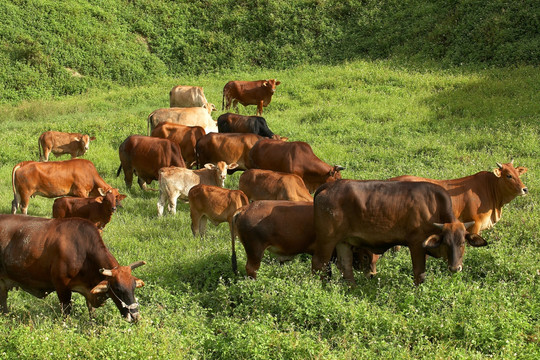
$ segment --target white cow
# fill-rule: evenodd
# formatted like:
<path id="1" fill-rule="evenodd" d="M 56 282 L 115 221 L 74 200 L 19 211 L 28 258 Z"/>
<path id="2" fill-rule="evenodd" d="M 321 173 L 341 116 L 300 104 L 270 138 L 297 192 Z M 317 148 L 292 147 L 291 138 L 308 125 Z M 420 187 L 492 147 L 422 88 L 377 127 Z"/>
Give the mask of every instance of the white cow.
<path id="1" fill-rule="evenodd" d="M 206 133 L 213 132 L 218 132 L 217 124 L 208 113 L 206 109 L 202 107 L 189 107 L 185 108 L 175 107 L 170 108 L 163 108 L 153 111 L 148 117 L 148 124 L 147 129 L 149 135 L 154 128 L 160 123 L 165 122 L 169 122 L 189 126 L 198 126 L 203 127 Z"/>
<path id="2" fill-rule="evenodd" d="M 206 98 L 202 87 L 194 86 L 187 86 L 179 85 L 172 88 L 170 92 L 170 107 L 202 107 L 206 109 L 211 116 L 211 112 L 216 110 L 214 104 L 208 102 Z"/>

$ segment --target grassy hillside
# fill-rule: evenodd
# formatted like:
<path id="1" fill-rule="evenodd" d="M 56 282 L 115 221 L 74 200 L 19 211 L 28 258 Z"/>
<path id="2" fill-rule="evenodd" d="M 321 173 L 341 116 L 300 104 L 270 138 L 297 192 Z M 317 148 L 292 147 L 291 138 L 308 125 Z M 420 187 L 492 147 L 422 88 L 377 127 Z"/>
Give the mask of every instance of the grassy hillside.
<path id="1" fill-rule="evenodd" d="M 177 77 L 183 82 L 187 74 L 217 73 L 231 69 L 283 69 L 302 64 L 336 64 L 346 60 L 394 58 L 403 61 L 443 65 L 503 66 L 517 64 L 538 65 L 540 57 L 539 1 L 455 1 L 439 0 L 428 2 L 416 0 L 399 1 L 393 0 L 327 0 L 259 1 L 213 0 L 180 1 L 148 0 L 126 1 L 107 0 L 96 2 L 74 0 L 60 1 L 44 0 L 4 1 L 0 2 L 1 25 L 0 32 L 0 99 L 2 103 L 83 93 L 90 87 L 108 88 L 114 84 L 133 86 L 152 83 L 165 76 Z"/>
<path id="2" fill-rule="evenodd" d="M 311 143 L 315 153 L 326 162 L 345 166 L 344 177 L 358 179 L 382 179 L 407 173 L 436 178 L 455 178 L 494 168 L 496 162 L 514 161 L 530 170 L 521 178 L 530 190 L 529 196 L 517 198 L 504 207 L 502 219 L 494 228 L 481 234 L 490 244 L 485 248 L 466 248 L 463 273 L 451 275 L 441 259 L 428 259 L 426 283 L 414 288 L 409 250 L 383 256 L 378 265 L 379 275 L 369 281 L 357 272 L 358 287 L 353 289 L 342 283 L 336 268 L 331 282 L 326 285 L 310 274 L 310 256 L 302 256 L 283 266 L 266 254 L 255 282 L 244 278 L 245 252 L 237 242 L 240 276 L 235 278 L 230 267 L 230 243 L 227 225 L 209 226 L 206 240 L 195 239 L 191 236 L 188 204 L 179 202 L 177 215 L 157 218 L 157 193 L 125 188 L 122 176 L 116 178 L 119 145 L 129 134 L 145 134 L 147 114 L 168 104 L 168 92 L 177 80 L 165 80 L 141 87 L 119 87 L 51 100 L 31 101 L 0 107 L 0 213 L 9 213 L 12 196 L 10 178 L 13 165 L 22 160 L 37 159 L 37 137 L 44 130 L 82 131 L 97 136 L 85 158 L 93 161 L 105 180 L 129 195 L 104 232 L 103 239 L 122 264 L 144 259 L 149 264 L 134 271 L 147 285 L 137 290 L 142 318 L 137 325 L 126 324 L 111 301 L 96 311 L 96 320 L 89 321 L 83 297 L 74 294 L 74 312 L 63 321 L 55 293 L 41 301 L 21 291 L 11 291 L 7 300 L 12 312 L 0 317 L 0 357 L 7 358 L 59 359 L 72 358 L 122 359 L 145 358 L 280 359 L 357 359 L 362 358 L 427 359 L 537 359 L 540 355 L 539 203 L 540 77 L 537 67 L 527 66 L 475 71 L 451 70 L 415 71 L 384 61 L 354 61 L 335 66 L 305 65 L 284 70 L 224 71 L 220 74 L 183 76 L 185 83 L 202 85 L 210 102 L 219 103 L 222 87 L 232 77 L 244 79 L 275 77 L 282 81 L 264 115 L 274 133 Z M 50 217 L 53 200 L 36 197 L 30 200 L 29 215 Z M 237 188 L 239 173 L 227 178 L 226 187 Z M 254 107 L 240 108 L 243 114 L 254 114 Z"/>

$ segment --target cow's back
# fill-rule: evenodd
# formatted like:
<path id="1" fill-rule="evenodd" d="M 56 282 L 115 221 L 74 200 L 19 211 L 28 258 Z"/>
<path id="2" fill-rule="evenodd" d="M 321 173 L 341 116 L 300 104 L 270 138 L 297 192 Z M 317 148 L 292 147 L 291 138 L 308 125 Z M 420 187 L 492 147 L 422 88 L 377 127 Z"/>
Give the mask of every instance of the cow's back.
<path id="1" fill-rule="evenodd" d="M 197 143 L 196 149 L 199 167 L 203 166 L 207 163 L 216 163 L 221 160 L 228 164 L 235 163 L 239 164 L 239 169 L 246 169 L 250 167 L 249 162 L 249 153 L 251 149 L 262 137 L 254 134 L 232 133 L 210 133 L 201 138 Z"/>
<path id="2" fill-rule="evenodd" d="M 206 106 L 207 102 L 205 97 L 204 92 L 202 87 L 192 86 L 185 86 L 179 85 L 172 88 L 170 92 L 170 107 L 201 107 Z"/>

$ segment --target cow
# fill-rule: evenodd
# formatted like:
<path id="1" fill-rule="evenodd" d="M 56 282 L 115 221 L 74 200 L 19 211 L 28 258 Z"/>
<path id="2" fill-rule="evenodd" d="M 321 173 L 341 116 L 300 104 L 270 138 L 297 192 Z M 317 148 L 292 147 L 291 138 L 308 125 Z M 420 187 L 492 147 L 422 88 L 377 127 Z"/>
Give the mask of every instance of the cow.
<path id="1" fill-rule="evenodd" d="M 30 197 L 37 195 L 52 198 L 69 195 L 84 198 L 102 196 L 110 189 L 115 196 L 119 196 L 118 189 L 113 188 L 109 185 L 101 178 L 92 162 L 85 159 L 70 159 L 72 160 L 46 162 L 26 161 L 16 164 L 12 171 L 12 187 L 14 195 L 14 199 L 12 202 L 12 214 L 15 214 L 20 207 L 22 214 L 27 214 L 28 205 Z"/>
<path id="2" fill-rule="evenodd" d="M 265 250 L 277 255 L 280 262 L 291 260 L 294 256 L 302 253 L 313 254 L 315 241 L 315 236 L 313 220 L 313 202 L 304 202 L 276 200 L 263 200 L 254 202 L 238 210 L 233 216 L 232 251 L 232 266 L 234 273 L 237 273 L 237 263 L 234 239 L 237 235 L 247 254 L 246 275 L 255 279 Z M 379 257 L 362 248 L 354 249 L 355 266 L 368 277 L 373 276 L 376 272 L 376 262 Z"/>
<path id="3" fill-rule="evenodd" d="M 202 107 L 206 109 L 211 116 L 212 111 L 216 110 L 214 104 L 208 102 L 206 98 L 202 87 L 194 86 L 189 86 L 177 85 L 172 88 L 170 92 L 170 107 Z"/>
<path id="4" fill-rule="evenodd" d="M 325 183 L 334 181 L 341 178 L 340 171 L 345 169 L 339 165 L 331 166 L 319 159 L 314 153 L 310 145 L 302 141 L 288 142 L 278 141 L 270 139 L 262 139 L 253 146 L 249 154 L 249 163 L 251 168 L 271 170 L 281 172 L 296 174 L 302 178 L 310 193 L 312 193 L 321 185 Z"/>
<path id="5" fill-rule="evenodd" d="M 505 164 L 497 163 L 497 167 L 491 172 L 483 171 L 467 177 L 449 180 L 436 180 L 406 175 L 393 178 L 388 180 L 407 181 L 423 181 L 433 183 L 443 187 L 448 191 L 451 197 L 454 214 L 460 221 L 465 222 L 476 222 L 469 230 L 470 233 L 479 234 L 483 230 L 493 227 L 500 219 L 502 214 L 502 207 L 518 196 L 524 196 L 528 194 L 528 189 L 522 182 L 519 177 L 529 169 L 521 166 L 514 168 L 513 161 Z"/>
<path id="6" fill-rule="evenodd" d="M 425 264 L 427 255 L 446 258 L 449 271 L 454 272 L 461 271 L 465 242 L 474 247 L 484 246 L 488 243 L 477 234 L 468 233 L 466 229 L 474 223 L 463 223 L 457 220 L 452 210 L 452 202 L 447 191 L 437 185 L 425 182 L 375 181 L 339 180 L 321 186 L 316 192 L 314 198 L 314 218 L 316 242 L 312 263 L 313 273 L 322 270 L 328 263 L 335 248 L 338 259 L 337 263 L 346 281 L 355 284 L 352 268 L 351 246 L 360 246 L 380 255 L 393 246 L 400 245 L 408 246 L 411 254 L 414 277 L 414 282 L 417 286 L 425 280 Z"/>
<path id="7" fill-rule="evenodd" d="M 262 115 L 264 105 L 265 108 L 270 102 L 276 88 L 281 82 L 274 79 L 268 79 L 270 80 L 246 81 L 229 81 L 224 87 L 222 101 L 222 109 L 229 110 L 231 105 L 236 108 L 236 112 L 238 112 L 238 102 L 244 106 L 251 105 L 257 105 L 257 110 L 256 115 L 258 116 Z"/>
<path id="8" fill-rule="evenodd" d="M 288 138 L 283 138 L 278 135 L 273 133 L 269 128 L 265 119 L 259 116 L 247 116 L 231 113 L 226 113 L 218 116 L 217 124 L 219 133 L 253 133 L 261 136 L 278 140 L 288 140 Z"/>
<path id="9" fill-rule="evenodd" d="M 46 131 L 40 135 L 38 142 L 39 161 L 48 161 L 51 152 L 57 157 L 58 157 L 64 154 L 70 154 L 72 159 L 84 155 L 89 148 L 90 142 L 96 139 L 94 136 L 84 135 L 80 133 L 69 133 L 53 131 Z"/>
<path id="10" fill-rule="evenodd" d="M 264 138 L 256 134 L 230 133 L 226 134 L 218 133 L 210 133 L 200 139 L 196 144 L 197 162 L 199 167 L 207 163 L 216 163 L 219 161 L 224 161 L 228 163 L 238 163 L 237 170 L 245 170 L 250 168 L 249 159 L 249 155 L 251 148 L 260 140 Z"/>
<path id="11" fill-rule="evenodd" d="M 247 196 L 241 190 L 231 190 L 211 185 L 198 184 L 190 189 L 188 193 L 188 197 L 190 209 L 191 225 L 192 232 L 195 237 L 199 234 L 202 239 L 205 235 L 207 218 L 216 226 L 223 222 L 228 222 L 231 235 L 233 235 L 232 222 L 233 216 L 238 209 L 249 203 Z"/>
<path id="12" fill-rule="evenodd" d="M 200 184 L 219 186 L 223 188 L 227 174 L 227 169 L 234 169 L 238 165 L 235 163 L 228 164 L 220 160 L 216 165 L 211 163 L 205 164 L 204 169 L 196 170 L 192 170 L 176 167 L 164 167 L 159 170 L 159 186 L 160 196 L 157 204 L 158 216 L 162 216 L 165 204 L 168 204 L 168 211 L 175 215 L 176 212 L 176 204 L 178 196 L 187 201 L 189 190 L 194 186 Z"/>
<path id="13" fill-rule="evenodd" d="M 21 215 L 4 215 L 0 216 L 0 278 L 0 309 L 4 312 L 8 311 L 7 300 L 8 290 L 17 287 L 41 299 L 56 290 L 64 316 L 69 315 L 72 307 L 71 300 L 72 292 L 77 292 L 84 296 L 91 318 L 95 308 L 99 307 L 110 297 L 124 318 L 129 322 L 139 320 L 138 303 L 134 296 L 134 289 L 144 286 L 144 282 L 132 275 L 132 270 L 146 263 L 142 261 L 136 262 L 128 266 L 121 266 L 107 248 L 94 224 L 88 220 L 79 218 L 51 219 Z"/>
<path id="14" fill-rule="evenodd" d="M 178 144 L 180 147 L 183 158 L 188 168 L 190 168 L 196 165 L 196 158 L 195 147 L 198 140 L 207 134 L 201 126 L 188 126 L 166 122 L 158 124 L 151 132 L 152 137 L 166 138 Z"/>
<path id="15" fill-rule="evenodd" d="M 148 117 L 147 131 L 149 136 L 154 128 L 161 122 L 169 122 L 189 126 L 199 126 L 203 127 L 206 133 L 213 132 L 217 132 L 217 124 L 208 113 L 207 110 L 201 107 L 192 107 L 184 108 L 174 107 L 172 108 L 163 108 L 153 111 Z"/>
<path id="16" fill-rule="evenodd" d="M 185 165 L 180 148 L 178 144 L 170 140 L 139 135 L 131 135 L 119 146 L 119 157 L 121 163 L 116 175 L 118 177 L 122 169 L 124 170 L 125 182 L 126 186 L 130 189 L 133 181 L 133 173 L 137 174 L 139 187 L 143 190 L 147 190 L 146 184 L 150 184 L 154 180 L 158 180 L 158 172 L 160 168 L 170 166 L 185 167 Z"/>
<path id="17" fill-rule="evenodd" d="M 248 169 L 239 177 L 239 189 L 246 194 L 250 201 L 263 200 L 278 200 L 301 201 L 314 202 L 302 179 L 297 175 L 288 173 L 276 172 L 270 170 L 252 169 Z"/>
<path id="18" fill-rule="evenodd" d="M 66 197 L 59 198 L 54 201 L 52 210 L 53 218 L 63 218 L 78 217 L 87 219 L 94 223 L 98 229 L 102 230 L 106 224 L 110 222 L 112 215 L 120 204 L 120 202 L 127 196 L 122 194 L 115 196 L 111 190 L 108 190 L 104 196 L 93 198 L 88 198 Z"/>

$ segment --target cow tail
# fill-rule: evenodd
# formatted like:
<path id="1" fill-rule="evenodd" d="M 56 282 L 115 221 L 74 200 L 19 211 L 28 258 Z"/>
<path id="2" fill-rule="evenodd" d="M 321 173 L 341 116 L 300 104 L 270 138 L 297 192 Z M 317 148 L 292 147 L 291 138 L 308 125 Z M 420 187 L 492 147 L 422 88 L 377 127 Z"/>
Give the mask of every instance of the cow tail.
<path id="1" fill-rule="evenodd" d="M 41 139 L 41 135 L 40 138 L 38 140 L 38 152 L 39 160 L 43 159 L 42 158 L 42 152 Z"/>
<path id="2" fill-rule="evenodd" d="M 235 238 L 238 234 L 236 220 L 237 222 L 237 217 L 240 213 L 240 209 L 234 213 L 232 220 L 231 235 L 232 254 L 231 257 L 231 262 L 233 271 L 236 276 L 238 274 L 237 265 L 237 260 L 235 248 Z"/>
<path id="3" fill-rule="evenodd" d="M 12 189 L 14 194 L 14 198 L 12 202 L 12 214 L 15 214 L 17 209 L 18 209 L 20 202 L 20 196 L 17 191 L 15 184 L 15 174 L 17 170 L 21 167 L 19 163 L 13 168 L 12 173 Z"/>
<path id="4" fill-rule="evenodd" d="M 225 94 L 226 90 L 224 87 L 222 97 L 222 110 L 224 110 L 224 106 Z"/>
<path id="5" fill-rule="evenodd" d="M 122 169 L 122 165 L 121 163 L 117 171 L 116 176 L 117 178 L 119 176 Z"/>
<path id="6" fill-rule="evenodd" d="M 150 136 L 150 124 L 153 118 L 155 112 L 153 112 L 148 116 L 147 121 L 147 135 Z"/>

